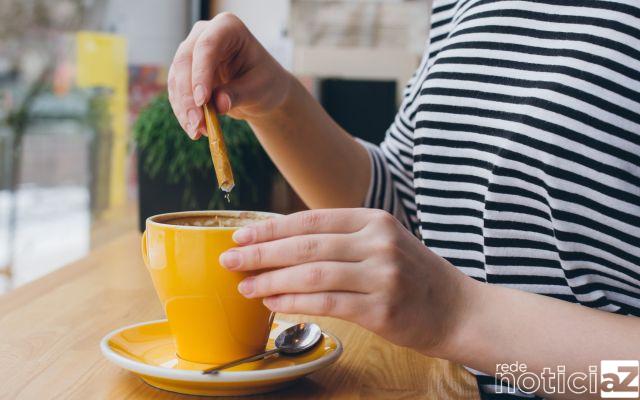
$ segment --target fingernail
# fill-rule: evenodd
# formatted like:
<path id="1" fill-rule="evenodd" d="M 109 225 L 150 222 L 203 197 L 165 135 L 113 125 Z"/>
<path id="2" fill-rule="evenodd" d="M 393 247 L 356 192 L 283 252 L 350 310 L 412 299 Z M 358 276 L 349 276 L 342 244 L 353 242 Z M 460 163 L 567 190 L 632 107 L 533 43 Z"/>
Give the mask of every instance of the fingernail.
<path id="1" fill-rule="evenodd" d="M 238 251 L 230 250 L 221 254 L 219 261 L 222 266 L 228 269 L 233 269 L 239 267 L 241 263 L 241 256 Z"/>
<path id="2" fill-rule="evenodd" d="M 219 108 L 219 113 L 224 114 L 230 111 L 231 107 L 231 99 L 229 95 L 223 92 L 222 96 L 221 101 L 218 108 Z"/>
<path id="3" fill-rule="evenodd" d="M 206 92 L 204 86 L 200 84 L 197 84 L 194 90 L 194 100 L 197 106 L 202 106 L 205 102 L 206 96 Z"/>
<path id="4" fill-rule="evenodd" d="M 256 278 L 250 277 L 240 282 L 238 286 L 238 290 L 243 296 L 247 296 L 252 294 L 254 290 L 254 279 Z"/>
<path id="5" fill-rule="evenodd" d="M 186 131 L 186 132 L 191 139 L 194 139 L 195 137 L 195 130 L 190 122 L 187 122 Z"/>
<path id="6" fill-rule="evenodd" d="M 195 109 L 190 109 L 188 112 L 188 117 L 191 128 L 194 132 L 196 131 L 198 126 L 199 126 L 199 118 L 198 114 Z"/>
<path id="7" fill-rule="evenodd" d="M 237 244 L 247 244 L 253 242 L 254 238 L 254 233 L 252 229 L 244 228 L 242 228 L 237 230 L 233 233 L 232 238 Z"/>
<path id="8" fill-rule="evenodd" d="M 278 304 L 278 298 L 276 297 L 268 297 L 263 299 L 263 303 L 265 306 L 273 311 L 277 306 Z"/>

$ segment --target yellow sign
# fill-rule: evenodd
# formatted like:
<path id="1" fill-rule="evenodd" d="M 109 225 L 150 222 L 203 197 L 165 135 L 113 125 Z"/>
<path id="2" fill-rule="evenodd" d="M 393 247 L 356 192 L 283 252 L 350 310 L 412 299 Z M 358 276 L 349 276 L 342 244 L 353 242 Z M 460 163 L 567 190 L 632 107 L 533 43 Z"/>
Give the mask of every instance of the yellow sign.
<path id="1" fill-rule="evenodd" d="M 98 87 L 107 89 L 111 91 L 108 105 L 113 135 L 109 181 L 109 203 L 111 207 L 123 204 L 126 194 L 126 166 L 128 131 L 128 90 L 127 45 L 126 40 L 123 36 L 96 32 L 81 31 L 76 34 L 76 75 L 77 85 L 82 88 L 93 88 Z"/>

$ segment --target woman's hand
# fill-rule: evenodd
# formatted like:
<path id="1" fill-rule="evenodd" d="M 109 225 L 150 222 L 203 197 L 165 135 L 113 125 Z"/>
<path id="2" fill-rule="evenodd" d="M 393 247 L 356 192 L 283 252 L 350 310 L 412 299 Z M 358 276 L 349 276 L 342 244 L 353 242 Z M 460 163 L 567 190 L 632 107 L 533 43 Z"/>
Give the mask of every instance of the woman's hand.
<path id="1" fill-rule="evenodd" d="M 253 36 L 242 22 L 232 14 L 222 12 L 211 20 L 196 23 L 188 36 L 179 46 L 169 72 L 168 81 L 169 100 L 181 126 L 194 140 L 205 134 L 202 106 L 205 102 L 214 103 L 217 112 L 247 121 L 263 147 L 287 180 L 306 203 L 315 208 L 348 207 L 362 204 L 370 183 L 370 162 L 368 153 L 362 144 L 358 143 L 333 120 L 300 82 L 275 61 Z"/>
<path id="2" fill-rule="evenodd" d="M 458 271 L 445 260 L 433 253 L 389 214 L 383 211 L 367 209 L 327 209 L 302 212 L 257 223 L 235 231 L 233 238 L 241 246 L 222 253 L 220 263 L 231 271 L 256 271 L 260 273 L 242 281 L 238 289 L 244 296 L 251 298 L 264 298 L 265 305 L 275 312 L 330 316 L 352 321 L 399 345 L 410 347 L 427 354 L 438 356 L 445 355 L 451 339 L 460 325 L 465 308 L 464 304 L 475 282 Z"/>
<path id="3" fill-rule="evenodd" d="M 196 22 L 187 38 L 178 47 L 168 75 L 168 88 L 170 104 L 182 127 L 192 139 L 198 139 L 205 131 L 201 107 L 215 94 L 213 101 L 219 113 L 228 113 L 235 118 L 244 119 L 264 115 L 284 102 L 291 84 L 292 76 L 273 59 L 238 18 L 231 13 L 221 13 L 209 21 L 200 21 Z"/>

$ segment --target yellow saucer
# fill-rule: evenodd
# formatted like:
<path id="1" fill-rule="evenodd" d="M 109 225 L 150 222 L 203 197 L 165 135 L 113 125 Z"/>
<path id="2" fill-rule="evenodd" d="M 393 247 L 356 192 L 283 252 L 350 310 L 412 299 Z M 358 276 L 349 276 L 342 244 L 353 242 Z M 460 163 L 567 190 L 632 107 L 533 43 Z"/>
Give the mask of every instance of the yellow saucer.
<path id="1" fill-rule="evenodd" d="M 105 357 L 121 367 L 137 374 L 148 384 L 161 389 L 184 394 L 218 396 L 227 396 L 257 394 L 276 390 L 285 387 L 297 379 L 337 361 L 342 352 L 342 345 L 338 338 L 325 331 L 321 343 L 309 352 L 294 357 L 278 356 L 234 367 L 214 375 L 202 375 L 201 371 L 214 365 L 195 363 L 179 359 L 176 355 L 174 343 L 167 320 L 158 320 L 128 326 L 111 332 L 102 339 L 100 346 Z M 267 348 L 274 348 L 274 339 L 281 331 L 295 323 L 284 321 L 277 321 L 273 323 Z"/>

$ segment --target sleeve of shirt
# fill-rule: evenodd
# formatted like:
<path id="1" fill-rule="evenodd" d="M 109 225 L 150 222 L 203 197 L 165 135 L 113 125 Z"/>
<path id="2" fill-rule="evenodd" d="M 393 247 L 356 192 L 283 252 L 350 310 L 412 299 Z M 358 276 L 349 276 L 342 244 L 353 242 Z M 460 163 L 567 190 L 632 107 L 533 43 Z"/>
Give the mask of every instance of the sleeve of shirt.
<path id="1" fill-rule="evenodd" d="M 419 237 L 415 201 L 415 193 L 412 183 L 412 170 L 406 170 L 397 154 L 392 152 L 388 143 L 388 138 L 381 145 L 377 146 L 362 140 L 359 140 L 369 152 L 371 167 L 371 178 L 368 191 L 363 206 L 365 207 L 385 210 L 390 213 L 406 227 Z"/>
<path id="2" fill-rule="evenodd" d="M 393 122 L 386 132 L 383 142 L 378 146 L 359 139 L 369 153 L 372 172 L 368 192 L 363 205 L 368 208 L 384 209 L 390 213 L 417 236 L 420 237 L 414 186 L 413 181 L 413 133 L 414 122 L 411 117 L 414 112 L 414 101 L 418 94 L 417 91 L 426 69 L 426 56 L 420 66 L 407 85 L 403 94 L 403 100 L 399 110 Z"/>

